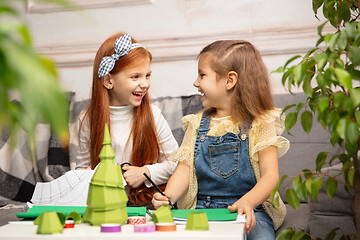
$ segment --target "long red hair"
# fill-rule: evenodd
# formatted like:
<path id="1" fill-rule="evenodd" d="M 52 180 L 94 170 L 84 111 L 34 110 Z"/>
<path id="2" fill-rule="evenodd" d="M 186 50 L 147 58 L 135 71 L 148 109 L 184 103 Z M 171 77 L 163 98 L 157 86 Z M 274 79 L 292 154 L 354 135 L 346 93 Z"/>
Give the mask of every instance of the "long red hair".
<path id="1" fill-rule="evenodd" d="M 102 147 L 104 128 L 106 122 L 111 130 L 110 119 L 109 100 L 110 94 L 108 89 L 103 86 L 103 78 L 98 78 L 98 69 L 101 61 L 104 56 L 110 56 L 115 53 L 114 48 L 115 41 L 125 33 L 118 33 L 107 39 L 100 47 L 96 54 L 93 69 L 93 75 L 92 94 L 90 102 L 83 119 L 89 122 L 90 130 L 90 139 L 89 146 L 91 162 L 91 168 L 94 169 L 100 160 L 98 156 Z M 160 144 L 158 140 L 158 136 L 156 130 L 149 96 L 146 94 L 139 106 L 134 108 L 134 113 L 132 127 L 129 138 L 132 137 L 133 143 L 130 162 L 135 166 L 143 166 L 147 164 L 152 164 L 156 162 L 160 156 Z M 150 52 L 144 48 L 140 47 L 133 49 L 126 55 L 117 60 L 113 70 L 109 73 L 115 74 L 127 68 L 134 66 L 139 59 L 149 58 L 152 61 L 152 56 Z M 132 43 L 137 41 L 133 38 Z"/>

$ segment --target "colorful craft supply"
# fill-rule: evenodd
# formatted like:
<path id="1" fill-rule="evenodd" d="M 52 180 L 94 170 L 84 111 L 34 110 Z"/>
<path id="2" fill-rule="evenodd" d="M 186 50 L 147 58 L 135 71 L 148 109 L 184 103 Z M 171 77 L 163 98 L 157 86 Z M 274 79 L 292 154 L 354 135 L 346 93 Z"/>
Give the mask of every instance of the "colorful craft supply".
<path id="1" fill-rule="evenodd" d="M 62 224 L 58 215 L 56 212 L 43 212 L 36 220 L 38 225 L 37 232 L 37 234 L 51 234 L 62 233 L 63 231 L 63 224 Z"/>
<path id="2" fill-rule="evenodd" d="M 154 226 L 156 226 L 156 231 L 176 231 L 176 224 L 174 223 L 158 223 Z"/>
<path id="3" fill-rule="evenodd" d="M 133 225 L 145 224 L 146 222 L 146 221 L 145 217 L 139 216 L 131 216 L 133 217 L 128 217 L 128 224 Z"/>
<path id="4" fill-rule="evenodd" d="M 134 232 L 155 232 L 156 228 L 154 224 L 152 223 L 146 223 L 148 224 L 134 225 Z"/>
<path id="5" fill-rule="evenodd" d="M 172 213 L 169 207 L 170 206 L 164 205 L 158 209 L 155 211 L 154 211 L 152 215 L 153 221 L 155 224 L 158 223 L 172 223 L 174 222 Z"/>
<path id="6" fill-rule="evenodd" d="M 87 201 L 87 206 L 82 220 L 96 226 L 106 223 L 116 223 L 125 224 L 128 218 L 128 215 L 126 209 L 128 198 L 125 192 L 123 184 L 122 172 L 120 166 L 116 165 L 114 161 L 115 155 L 111 145 L 110 133 L 107 124 L 105 124 L 103 142 L 103 146 L 99 154 L 100 162 L 92 178 L 90 183 Z"/>
<path id="7" fill-rule="evenodd" d="M 191 212 L 193 213 L 189 213 L 188 216 L 185 230 L 209 230 L 208 218 L 207 217 L 206 213 L 202 212 Z"/>
<path id="8" fill-rule="evenodd" d="M 67 220 L 66 219 L 64 228 L 74 228 L 75 226 L 75 221 L 73 220 Z"/>
<path id="9" fill-rule="evenodd" d="M 107 223 L 106 224 L 102 224 L 100 225 L 101 231 L 101 232 L 108 233 L 121 232 L 121 224 L 117 224 Z"/>

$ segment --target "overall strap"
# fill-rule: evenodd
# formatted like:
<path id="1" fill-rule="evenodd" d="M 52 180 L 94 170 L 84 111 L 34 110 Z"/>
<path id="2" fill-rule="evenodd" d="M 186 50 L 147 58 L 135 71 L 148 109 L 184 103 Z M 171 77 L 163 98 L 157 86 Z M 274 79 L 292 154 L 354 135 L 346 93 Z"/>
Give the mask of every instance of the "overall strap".
<path id="1" fill-rule="evenodd" d="M 197 134 L 194 149 L 194 161 L 196 160 L 199 144 L 200 140 L 202 143 L 205 139 L 205 136 L 209 129 L 209 127 L 211 119 L 211 114 L 208 112 L 210 111 L 205 111 L 202 116 L 199 127 L 197 131 Z"/>

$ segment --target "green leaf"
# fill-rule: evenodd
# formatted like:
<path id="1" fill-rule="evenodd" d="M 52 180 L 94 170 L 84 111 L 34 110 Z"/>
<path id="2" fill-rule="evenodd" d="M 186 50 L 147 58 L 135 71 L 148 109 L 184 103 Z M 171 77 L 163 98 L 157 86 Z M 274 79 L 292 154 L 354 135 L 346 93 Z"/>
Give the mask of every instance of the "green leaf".
<path id="1" fill-rule="evenodd" d="M 319 190 L 322 186 L 322 178 L 320 177 L 316 178 L 314 178 L 311 185 L 311 193 L 313 201 L 317 201 L 318 192 Z"/>
<path id="2" fill-rule="evenodd" d="M 360 111 L 358 110 L 354 112 L 355 118 L 358 125 L 359 127 L 360 125 Z"/>
<path id="3" fill-rule="evenodd" d="M 311 187 L 313 179 L 312 176 L 311 178 L 307 178 L 305 181 L 305 186 L 307 191 L 311 193 Z"/>
<path id="4" fill-rule="evenodd" d="M 346 128 L 347 120 L 346 118 L 341 118 L 337 123 L 336 127 L 336 131 L 338 135 L 341 139 L 345 139 L 346 132 Z"/>
<path id="5" fill-rule="evenodd" d="M 328 43 L 329 48 L 333 53 L 335 50 L 335 45 L 337 42 L 340 35 L 339 33 L 335 33 L 332 37 Z"/>
<path id="6" fill-rule="evenodd" d="M 347 121 L 346 130 L 346 141 L 350 143 L 352 145 L 356 145 L 357 141 L 358 143 L 359 135 L 359 129 L 356 123 L 355 123 L 351 121 Z"/>
<path id="7" fill-rule="evenodd" d="M 354 186 L 355 178 L 355 168 L 351 168 L 350 170 L 349 168 L 349 171 L 347 175 L 347 180 L 350 186 L 352 187 Z"/>
<path id="8" fill-rule="evenodd" d="M 299 86 L 304 77 L 304 72 L 305 72 L 303 64 L 299 63 L 301 64 L 296 65 L 293 72 L 294 72 L 294 80 Z"/>
<path id="9" fill-rule="evenodd" d="M 350 74 L 345 70 L 339 68 L 335 68 L 334 71 L 335 74 L 339 82 L 348 90 L 352 89 L 352 78 Z"/>
<path id="10" fill-rule="evenodd" d="M 349 47 L 348 56 L 354 65 L 360 65 L 360 49 L 359 47 L 355 47 L 351 46 Z"/>
<path id="11" fill-rule="evenodd" d="M 283 230 L 280 231 L 276 236 L 276 240 L 278 240 L 289 239 L 286 237 L 292 233 L 293 234 L 295 230 L 289 227 L 290 228 L 287 228 Z"/>
<path id="12" fill-rule="evenodd" d="M 303 88 L 304 92 L 307 96 L 311 97 L 313 92 L 313 89 L 311 85 L 311 78 L 305 78 L 303 84 Z"/>
<path id="13" fill-rule="evenodd" d="M 327 57 L 328 57 L 326 53 L 318 53 L 314 54 L 313 58 L 316 62 L 317 64 L 317 68 L 319 72 L 322 71 L 327 62 Z"/>
<path id="14" fill-rule="evenodd" d="M 317 155 L 316 162 L 316 171 L 320 172 L 322 167 L 326 162 L 326 161 L 328 154 L 325 152 L 321 152 Z"/>
<path id="15" fill-rule="evenodd" d="M 292 236 L 291 240 L 297 240 L 304 239 L 304 236 L 306 236 L 306 232 L 302 231 L 296 233 Z"/>
<path id="16" fill-rule="evenodd" d="M 355 89 L 350 89 L 350 96 L 353 103 L 353 106 L 356 107 L 360 105 L 360 88 L 353 88 Z"/>
<path id="17" fill-rule="evenodd" d="M 329 197 L 332 199 L 337 189 L 338 182 L 334 179 L 332 178 L 328 178 L 326 182 L 326 191 Z"/>
<path id="18" fill-rule="evenodd" d="M 326 234 L 325 239 L 326 240 L 331 240 L 335 238 L 336 234 L 336 231 L 340 228 L 334 228 L 334 229 L 330 231 L 330 232 Z"/>
<path id="19" fill-rule="evenodd" d="M 323 4 L 324 0 L 313 0 L 312 3 L 313 11 L 316 16 L 317 12 L 317 11 L 319 7 Z M 321 31 L 320 32 L 321 34 Z"/>
<path id="20" fill-rule="evenodd" d="M 286 199 L 289 205 L 295 209 L 297 210 L 299 208 L 300 202 L 298 196 L 297 197 L 296 193 L 294 189 L 287 189 L 286 194 Z"/>
<path id="21" fill-rule="evenodd" d="M 326 44 L 330 44 L 329 43 L 333 36 L 334 35 L 329 33 L 325 35 L 324 40 Z"/>
<path id="22" fill-rule="evenodd" d="M 323 28 L 327 22 L 328 21 L 325 22 L 322 24 L 318 26 L 317 31 L 319 36 L 322 37 L 322 32 Z M 324 0 L 320 0 L 321 2 Z M 314 0 L 313 3 L 314 5 Z"/>
<path id="23" fill-rule="evenodd" d="M 282 66 L 279 67 L 275 70 L 271 71 L 271 73 L 280 73 L 284 72 L 285 68 Z"/>
<path id="24" fill-rule="evenodd" d="M 320 112 L 324 112 L 329 106 L 329 99 L 324 99 L 320 101 L 319 104 L 319 110 Z"/>
<path id="25" fill-rule="evenodd" d="M 285 127 L 287 130 L 288 131 L 294 126 L 297 120 L 297 114 L 293 112 L 292 112 L 288 114 L 285 119 Z"/>
<path id="26" fill-rule="evenodd" d="M 311 130 L 312 126 L 313 116 L 311 112 L 309 111 L 304 111 L 301 115 L 301 123 L 303 128 L 305 132 L 309 134 L 309 133 Z"/>
<path id="27" fill-rule="evenodd" d="M 284 113 L 288 110 L 294 107 L 295 105 L 296 107 L 296 104 L 292 104 L 287 106 L 283 109 L 282 113 Z"/>
<path id="28" fill-rule="evenodd" d="M 360 71 L 353 69 L 348 69 L 348 71 L 352 77 L 352 78 L 356 80 L 360 80 Z"/>
<path id="29" fill-rule="evenodd" d="M 356 26 L 355 22 L 346 22 L 345 25 L 345 29 L 347 34 L 349 38 L 353 38 L 355 36 L 356 32 Z"/>
<path id="30" fill-rule="evenodd" d="M 337 41 L 337 44 L 340 50 L 342 51 L 346 49 L 347 45 L 347 35 L 346 31 L 342 31 L 341 33 L 340 31 L 340 36 Z"/>
<path id="31" fill-rule="evenodd" d="M 286 68 L 288 64 L 289 64 L 295 60 L 301 57 L 301 55 L 297 55 L 295 56 L 294 56 L 287 61 L 284 66 L 284 68 Z"/>

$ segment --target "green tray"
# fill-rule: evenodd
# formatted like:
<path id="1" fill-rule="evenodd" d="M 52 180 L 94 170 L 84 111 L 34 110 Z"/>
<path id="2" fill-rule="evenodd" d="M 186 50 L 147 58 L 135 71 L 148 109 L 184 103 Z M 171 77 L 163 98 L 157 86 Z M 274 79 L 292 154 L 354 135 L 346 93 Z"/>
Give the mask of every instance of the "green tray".
<path id="1" fill-rule="evenodd" d="M 65 216 L 69 214 L 70 212 L 74 211 L 78 212 L 82 217 L 84 213 L 86 208 L 87 207 L 81 206 L 32 206 L 34 207 L 27 209 L 29 210 L 25 213 L 15 213 L 16 216 L 20 218 L 30 218 L 34 219 L 39 216 L 40 216 L 42 212 L 54 211 L 58 212 L 62 212 Z M 126 210 L 128 214 L 128 216 L 145 216 L 146 214 L 146 207 L 126 207 Z"/>
<path id="2" fill-rule="evenodd" d="M 186 209 L 172 210 L 173 217 L 175 218 L 182 219 L 187 219 L 188 214 L 191 212 L 203 212 L 207 213 L 208 221 L 234 221 L 236 220 L 238 215 L 237 212 L 231 212 L 227 209 L 225 208 L 223 209 Z"/>

